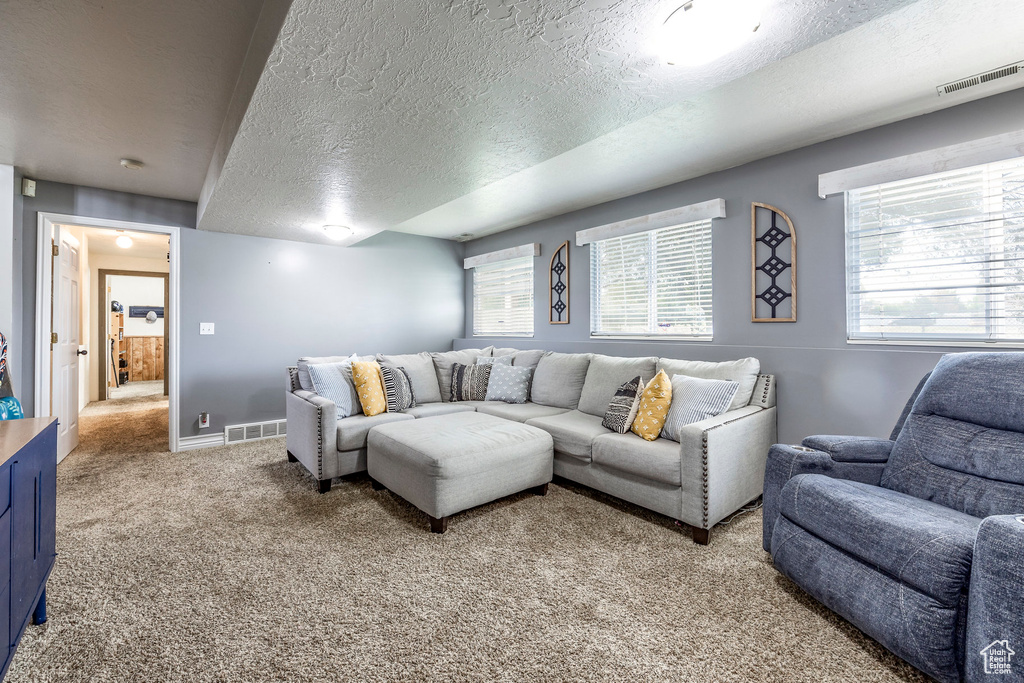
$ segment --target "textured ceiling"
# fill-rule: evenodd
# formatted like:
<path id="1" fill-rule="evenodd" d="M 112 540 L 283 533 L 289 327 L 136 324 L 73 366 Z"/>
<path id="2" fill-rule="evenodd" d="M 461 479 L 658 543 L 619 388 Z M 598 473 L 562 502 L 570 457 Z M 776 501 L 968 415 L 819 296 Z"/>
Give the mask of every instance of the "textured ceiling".
<path id="1" fill-rule="evenodd" d="M 30 177 L 196 201 L 263 0 L 0 0 L 0 163 L 17 165 Z M 118 166 L 121 157 L 141 158 L 147 165 L 143 171 L 129 171 Z"/>
<path id="2" fill-rule="evenodd" d="M 907 4 L 907 0 L 774 1 L 753 42 L 705 68 L 689 69 L 661 65 L 653 49 L 655 29 L 679 3 L 656 0 L 456 0 L 433 2 L 295 0 L 207 203 L 203 204 L 199 228 L 328 243 L 319 227 L 325 223 L 346 223 L 357 229 L 357 238 L 382 229 L 396 228 L 444 237 L 491 229 L 492 198 L 469 204 L 458 229 L 429 220 L 431 210 L 477 192 L 670 107 L 675 106 Z M 552 199 L 543 187 L 520 186 L 517 212 L 525 218 L 545 214 Z M 620 160 L 606 158 L 603 170 L 610 173 Z M 598 169 L 572 168 L 581 177 Z M 730 118 L 718 112 L 721 126 Z M 603 201 L 601 194 L 582 201 Z"/>

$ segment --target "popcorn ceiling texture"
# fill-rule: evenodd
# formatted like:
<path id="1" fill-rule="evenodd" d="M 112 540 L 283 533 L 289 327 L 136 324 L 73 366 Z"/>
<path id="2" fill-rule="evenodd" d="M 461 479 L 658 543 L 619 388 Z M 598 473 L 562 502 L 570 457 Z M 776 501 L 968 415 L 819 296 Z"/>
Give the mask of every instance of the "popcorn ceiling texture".
<path id="1" fill-rule="evenodd" d="M 907 4 L 908 0 L 886 0 L 828 3 L 810 1 L 777 2 L 753 43 L 705 69 L 674 68 L 660 64 L 654 50 L 654 31 L 675 5 L 661 0 L 459 0 L 428 2 L 296 0 L 286 19 L 199 225 L 203 229 L 328 242 L 318 231 L 322 223 L 346 223 L 358 229 L 357 239 L 407 220 L 748 73 Z"/>

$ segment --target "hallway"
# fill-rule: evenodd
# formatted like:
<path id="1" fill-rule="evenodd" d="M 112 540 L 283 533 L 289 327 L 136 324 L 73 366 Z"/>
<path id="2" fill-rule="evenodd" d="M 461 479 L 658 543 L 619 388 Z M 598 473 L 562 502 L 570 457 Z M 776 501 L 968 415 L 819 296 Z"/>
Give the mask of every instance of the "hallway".
<path id="1" fill-rule="evenodd" d="M 160 393 L 144 395 L 133 395 L 123 398 L 113 398 L 100 402 L 92 402 L 80 412 L 80 443 L 66 460 L 93 454 L 128 454 L 168 452 L 168 398 Z M 137 383 L 136 386 L 150 383 Z M 153 382 L 159 385 L 163 382 Z"/>

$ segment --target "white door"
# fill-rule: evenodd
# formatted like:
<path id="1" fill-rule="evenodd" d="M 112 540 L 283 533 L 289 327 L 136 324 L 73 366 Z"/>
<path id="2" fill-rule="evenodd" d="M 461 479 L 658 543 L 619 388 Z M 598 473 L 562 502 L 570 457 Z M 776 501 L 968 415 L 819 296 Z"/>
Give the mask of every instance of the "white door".
<path id="1" fill-rule="evenodd" d="M 59 252 L 53 263 L 54 298 L 53 303 L 53 330 L 57 336 L 57 342 L 51 345 L 52 373 L 51 414 L 59 419 L 58 436 L 58 462 L 68 455 L 79 443 L 79 391 L 80 295 L 80 256 L 77 241 L 63 234 L 58 225 L 55 237 L 59 246 Z"/>

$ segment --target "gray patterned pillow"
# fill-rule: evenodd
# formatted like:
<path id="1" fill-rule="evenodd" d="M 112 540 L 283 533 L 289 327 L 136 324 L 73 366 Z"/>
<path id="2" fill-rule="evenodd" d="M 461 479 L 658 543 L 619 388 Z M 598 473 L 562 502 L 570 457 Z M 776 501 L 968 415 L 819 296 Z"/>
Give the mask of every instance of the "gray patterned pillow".
<path id="1" fill-rule="evenodd" d="M 486 394 L 486 400 L 520 404 L 525 403 L 529 394 L 529 385 L 533 370 L 525 367 L 514 367 L 510 365 L 494 363 L 491 367 L 491 371 Z"/>
<path id="2" fill-rule="evenodd" d="M 513 355 L 504 355 L 506 356 L 488 357 L 480 357 L 476 359 L 476 364 L 481 365 L 512 365 L 514 357 Z"/>
<path id="3" fill-rule="evenodd" d="M 333 402 L 336 406 L 338 420 L 363 412 L 354 384 L 352 373 L 352 364 L 349 358 L 343 362 L 307 364 L 307 371 L 311 379 L 311 385 L 318 395 Z"/>
<path id="4" fill-rule="evenodd" d="M 697 378 L 684 375 L 672 375 L 672 401 L 660 436 L 673 441 L 679 441 L 682 427 L 707 418 L 719 415 L 727 411 L 740 386 L 739 382 L 735 381 Z"/>
<path id="5" fill-rule="evenodd" d="M 387 404 L 387 412 L 402 412 L 417 405 L 410 377 L 403 367 L 380 363 L 380 371 Z"/>
<path id="6" fill-rule="evenodd" d="M 644 383 L 640 375 L 620 385 L 610 402 L 602 423 L 605 428 L 610 429 L 618 433 L 623 434 L 629 431 L 636 415 L 644 388 Z"/>
<path id="7" fill-rule="evenodd" d="M 488 364 L 478 365 L 465 365 L 457 363 L 452 366 L 452 374 L 449 398 L 450 402 L 477 400 L 485 400 L 489 378 L 493 367 L 499 367 Z"/>

